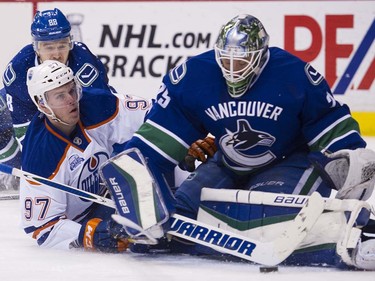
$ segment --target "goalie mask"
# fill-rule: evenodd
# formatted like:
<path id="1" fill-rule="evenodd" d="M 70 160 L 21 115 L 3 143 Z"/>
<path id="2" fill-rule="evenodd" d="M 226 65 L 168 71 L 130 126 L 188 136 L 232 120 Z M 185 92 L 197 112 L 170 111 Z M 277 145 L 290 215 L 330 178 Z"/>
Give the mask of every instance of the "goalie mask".
<path id="1" fill-rule="evenodd" d="M 31 68 L 27 71 L 27 84 L 29 96 L 39 110 L 48 116 L 52 117 L 55 121 L 63 123 L 54 113 L 54 109 L 67 107 L 73 103 L 78 103 L 82 95 L 82 89 L 79 83 L 74 76 L 73 71 L 66 65 L 57 61 L 48 60 L 39 65 Z M 59 92 L 58 98 L 54 98 L 53 104 L 49 99 L 48 92 L 69 83 L 71 83 L 71 88 L 60 93 Z M 49 112 L 46 112 L 45 108 L 47 108 Z"/>
<path id="2" fill-rule="evenodd" d="M 219 35 L 214 47 L 215 51 L 216 60 L 221 69 L 227 84 L 229 94 L 235 98 L 242 96 L 255 81 L 268 59 L 268 48 L 269 36 L 260 21 L 256 18 L 250 15 L 240 15 L 234 18 L 221 28 Z"/>
<path id="3" fill-rule="evenodd" d="M 68 51 L 72 49 L 73 45 L 71 38 L 71 26 L 69 22 L 63 13 L 59 9 L 55 8 L 54 10 L 38 11 L 37 12 L 31 25 L 31 34 L 33 42 L 34 51 L 39 52 L 40 50 L 40 43 L 48 41 L 61 42 L 59 45 L 60 50 L 65 47 Z"/>

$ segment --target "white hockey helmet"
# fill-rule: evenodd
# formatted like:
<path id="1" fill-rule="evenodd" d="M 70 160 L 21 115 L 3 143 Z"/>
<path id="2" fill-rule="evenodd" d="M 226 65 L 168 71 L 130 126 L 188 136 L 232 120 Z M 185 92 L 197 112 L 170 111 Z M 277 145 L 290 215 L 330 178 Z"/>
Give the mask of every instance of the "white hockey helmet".
<path id="1" fill-rule="evenodd" d="M 26 83 L 28 88 L 28 92 L 31 99 L 41 112 L 46 113 L 41 107 L 42 105 L 50 110 L 53 114 L 46 114 L 56 118 L 51 107 L 48 104 L 48 98 L 46 92 L 54 89 L 64 85 L 74 80 L 75 84 L 77 97 L 77 101 L 80 99 L 82 91 L 81 87 L 79 83 L 75 78 L 73 72 L 69 67 L 64 64 L 57 61 L 52 60 L 48 60 L 37 66 L 30 68 L 27 73 L 27 79 Z"/>
<path id="2" fill-rule="evenodd" d="M 243 95 L 254 82 L 268 60 L 268 48 L 269 36 L 262 24 L 258 19 L 250 15 L 245 14 L 235 17 L 222 27 L 214 47 L 217 62 L 221 69 L 227 84 L 228 92 L 232 97 L 237 98 Z"/>

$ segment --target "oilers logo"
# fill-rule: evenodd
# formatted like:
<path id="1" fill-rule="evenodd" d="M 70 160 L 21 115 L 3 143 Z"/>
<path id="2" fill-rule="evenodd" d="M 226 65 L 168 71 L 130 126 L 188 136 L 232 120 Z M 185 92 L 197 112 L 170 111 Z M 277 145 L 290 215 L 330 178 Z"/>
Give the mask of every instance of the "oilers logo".
<path id="1" fill-rule="evenodd" d="M 237 122 L 237 132 L 231 132 L 230 130 L 226 129 L 227 134 L 220 138 L 219 143 L 224 154 L 234 165 L 227 162 L 228 165 L 235 170 L 240 171 L 249 171 L 255 168 L 263 166 L 273 161 L 276 157 L 270 150 L 256 154 L 254 151 L 261 146 L 270 147 L 275 141 L 274 137 L 265 132 L 254 130 L 250 125 L 246 119 L 239 119 Z"/>
<path id="2" fill-rule="evenodd" d="M 78 179 L 78 188 L 82 190 L 97 194 L 101 194 L 100 190 L 99 179 L 99 175 L 98 171 L 100 166 L 110 158 L 106 153 L 102 152 L 98 152 L 84 162 L 82 166 L 81 172 Z"/>

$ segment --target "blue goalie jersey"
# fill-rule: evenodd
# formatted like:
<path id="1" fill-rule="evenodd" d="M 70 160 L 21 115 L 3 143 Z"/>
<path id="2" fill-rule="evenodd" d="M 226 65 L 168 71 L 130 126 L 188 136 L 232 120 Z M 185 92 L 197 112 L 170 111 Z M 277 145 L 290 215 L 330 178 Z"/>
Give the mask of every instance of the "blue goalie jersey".
<path id="1" fill-rule="evenodd" d="M 347 106 L 335 100 L 325 79 L 312 66 L 278 47 L 271 47 L 269 51 L 269 59 L 254 85 L 241 97 L 233 98 L 228 94 L 226 82 L 216 61 L 214 51 L 212 50 L 192 58 L 174 69 L 164 77 L 157 99 L 157 103 L 153 108 L 146 123 L 142 125 L 129 145 L 139 147 L 154 166 L 162 171 L 170 169 L 183 160 L 188 148 L 196 139 L 203 138 L 209 133 L 215 136 L 217 146 L 223 155 L 222 162 L 231 170 L 240 174 L 251 173 L 272 164 L 298 151 L 336 151 L 342 149 L 355 149 L 366 145 L 359 133 L 358 123 L 353 119 Z"/>

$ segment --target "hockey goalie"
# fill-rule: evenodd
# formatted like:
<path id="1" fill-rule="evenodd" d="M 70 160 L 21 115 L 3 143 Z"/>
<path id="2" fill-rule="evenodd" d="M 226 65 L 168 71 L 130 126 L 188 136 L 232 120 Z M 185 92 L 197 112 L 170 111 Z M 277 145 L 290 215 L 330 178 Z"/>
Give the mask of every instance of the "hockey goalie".
<path id="1" fill-rule="evenodd" d="M 325 78 L 311 65 L 285 50 L 269 46 L 269 36 L 262 22 L 252 15 L 245 14 L 234 17 L 221 27 L 213 49 L 197 55 L 177 66 L 164 76 L 156 100 L 145 123 L 140 127 L 129 142 L 127 148 L 139 150 L 158 186 L 167 210 L 171 217 L 170 226 L 165 226 L 168 233 L 196 244 L 189 247 L 189 243 L 171 241 L 171 248 L 184 245 L 184 251 L 210 254 L 212 250 L 269 265 L 285 262 L 289 264 L 345 266 L 375 270 L 375 241 L 365 234 L 374 230 L 373 221 L 369 220 L 372 208 L 366 201 L 372 193 L 374 186 L 374 152 L 366 148 L 366 143 L 361 136 L 358 124 L 351 115 L 348 106 L 336 100 Z M 171 193 L 164 176 L 177 165 L 191 167 L 193 162 L 185 158 L 190 146 L 199 138 L 205 143 L 205 137 L 210 134 L 215 138 L 216 153 L 196 169 L 178 188 L 175 193 Z M 139 226 L 143 225 L 133 214 L 119 214 Z M 147 224 L 150 234 L 144 226 L 139 229 L 151 236 L 158 231 Z M 330 199 L 333 189 L 337 190 L 337 198 Z M 159 221 L 157 212 L 151 221 Z M 197 154 L 192 153 L 193 157 L 200 158 Z"/>
<path id="2" fill-rule="evenodd" d="M 101 175 L 109 189 L 116 204 L 118 214 L 113 216 L 116 221 L 123 225 L 130 238 L 130 249 L 137 252 L 162 251 L 195 254 L 199 255 L 232 256 L 267 265 L 275 265 L 281 263 L 289 265 L 318 266 L 335 266 L 343 268 L 357 268 L 375 271 L 375 239 L 371 239 L 374 234 L 374 221 L 369 219 L 373 207 L 364 201 L 371 195 L 375 180 L 375 153 L 370 150 L 362 149 L 355 151 L 343 151 L 327 156 L 321 154 L 311 155 L 311 161 L 325 179 L 331 181 L 338 190 L 335 198 L 323 198 L 315 192 L 310 196 L 265 192 L 257 188 L 250 190 L 202 188 L 197 216 L 192 216 L 178 207 L 173 211 L 167 208 L 168 202 L 164 201 L 162 192 L 153 178 L 141 153 L 136 150 L 130 150 L 111 159 L 102 166 Z"/>

